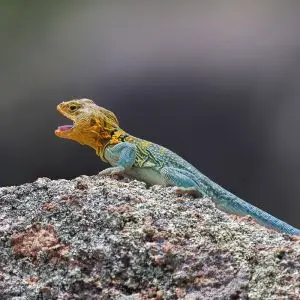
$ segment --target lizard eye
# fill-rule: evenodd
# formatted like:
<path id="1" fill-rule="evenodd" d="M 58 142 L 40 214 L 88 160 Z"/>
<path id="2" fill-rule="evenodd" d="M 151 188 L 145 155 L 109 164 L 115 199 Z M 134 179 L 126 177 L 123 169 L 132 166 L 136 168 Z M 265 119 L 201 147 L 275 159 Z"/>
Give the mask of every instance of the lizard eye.
<path id="1" fill-rule="evenodd" d="M 75 105 L 70 105 L 69 110 L 73 112 L 79 108 Z"/>

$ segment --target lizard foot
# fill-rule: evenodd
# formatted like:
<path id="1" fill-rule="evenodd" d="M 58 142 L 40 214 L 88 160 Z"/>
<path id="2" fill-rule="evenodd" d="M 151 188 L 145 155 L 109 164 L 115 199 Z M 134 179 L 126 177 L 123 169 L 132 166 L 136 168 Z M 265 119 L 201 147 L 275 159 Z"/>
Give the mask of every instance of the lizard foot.
<path id="1" fill-rule="evenodd" d="M 125 169 L 122 167 L 111 167 L 106 169 L 105 169 L 98 173 L 100 174 L 97 175 L 102 176 L 109 176 L 114 179 L 121 179 L 123 178 L 123 174 Z"/>
<path id="2" fill-rule="evenodd" d="M 190 195 L 196 198 L 202 196 L 200 192 L 196 189 L 194 188 L 190 188 L 178 187 L 175 192 L 176 192 L 177 195 L 181 196 L 186 195 Z"/>

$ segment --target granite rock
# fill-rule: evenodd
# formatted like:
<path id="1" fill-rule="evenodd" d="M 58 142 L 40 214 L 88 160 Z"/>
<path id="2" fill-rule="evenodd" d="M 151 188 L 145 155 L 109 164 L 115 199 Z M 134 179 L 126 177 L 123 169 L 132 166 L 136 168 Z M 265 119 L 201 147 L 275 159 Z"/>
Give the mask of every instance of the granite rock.
<path id="1" fill-rule="evenodd" d="M 217 209 L 210 199 L 176 195 L 174 187 L 147 187 L 144 183 L 126 178 L 120 179 L 95 176 L 82 176 L 72 180 L 51 180 L 47 178 L 40 178 L 36 182 L 17 186 L 0 188 L 0 299 L 125 299 L 129 300 L 146 299 L 300 299 L 300 246 L 297 238 L 275 232 L 259 225 L 247 216 L 243 218 L 229 215 Z"/>

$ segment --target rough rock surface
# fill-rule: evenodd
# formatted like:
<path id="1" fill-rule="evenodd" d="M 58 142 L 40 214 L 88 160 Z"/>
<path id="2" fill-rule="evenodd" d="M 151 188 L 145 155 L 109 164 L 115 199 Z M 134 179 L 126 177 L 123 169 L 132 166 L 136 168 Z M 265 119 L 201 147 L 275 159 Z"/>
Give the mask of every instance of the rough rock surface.
<path id="1" fill-rule="evenodd" d="M 300 299 L 300 247 L 297 239 L 264 228 L 254 222 L 249 218 L 239 218 L 228 215 L 215 208 L 214 204 L 208 199 L 195 199 L 190 196 L 178 197 L 172 187 L 168 188 L 156 186 L 148 188 L 144 183 L 127 179 L 117 180 L 115 179 L 83 176 L 70 181 L 41 178 L 34 183 L 0 189 L 0 299 L 169 299 Z"/>

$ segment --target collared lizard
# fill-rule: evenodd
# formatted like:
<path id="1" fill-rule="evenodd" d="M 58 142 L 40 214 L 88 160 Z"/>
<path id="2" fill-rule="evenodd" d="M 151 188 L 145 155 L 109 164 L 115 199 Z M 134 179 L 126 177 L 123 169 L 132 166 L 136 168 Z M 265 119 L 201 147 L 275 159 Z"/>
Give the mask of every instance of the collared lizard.
<path id="1" fill-rule="evenodd" d="M 156 184 L 177 186 L 179 192 L 186 192 L 206 196 L 212 199 L 217 205 L 221 209 L 227 212 L 242 216 L 249 215 L 262 225 L 276 230 L 282 232 L 294 235 L 300 235 L 300 230 L 299 230 L 241 199 L 214 182 L 199 171 L 184 159 L 168 149 L 164 147 L 148 141 L 132 136 L 119 127 L 119 123 L 114 113 L 106 109 L 95 104 L 92 100 L 86 99 L 74 100 L 63 102 L 57 106 L 58 111 L 73 121 L 73 125 L 59 126 L 55 132 L 58 137 L 74 140 L 83 145 L 87 145 L 95 149 L 97 155 L 105 162 L 109 163 L 111 167 L 106 169 L 99 173 L 101 175 L 112 175 L 124 173 L 137 179 L 152 185 Z"/>

